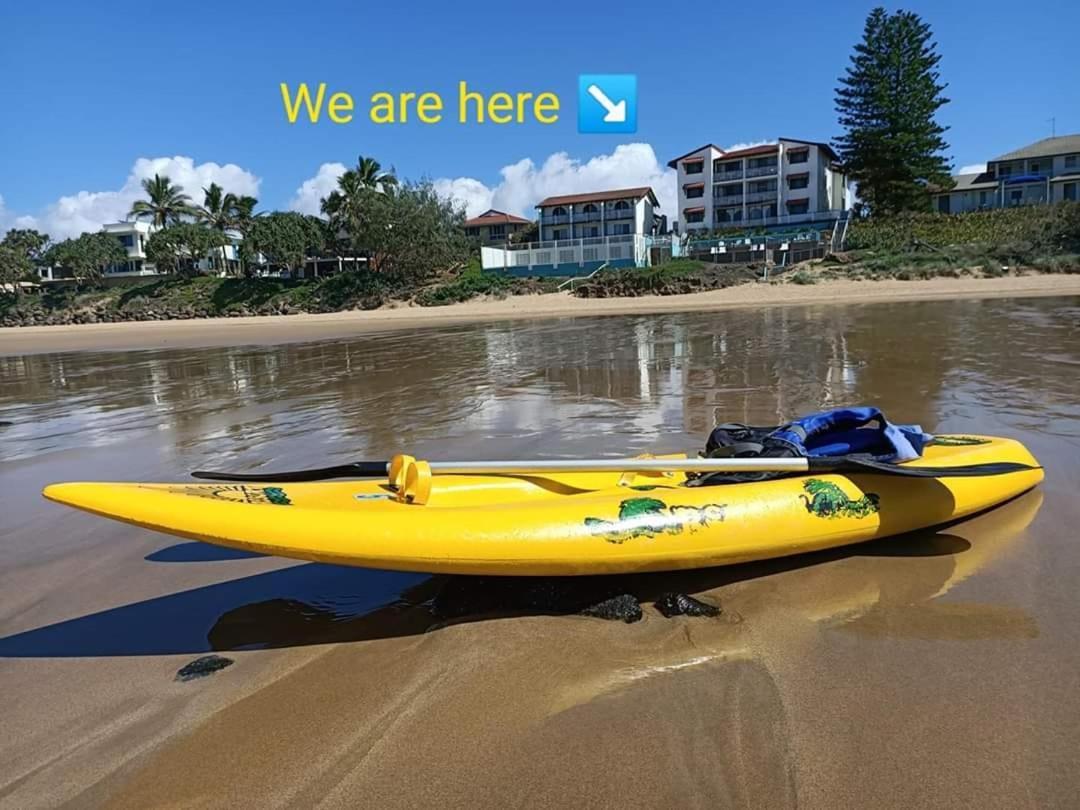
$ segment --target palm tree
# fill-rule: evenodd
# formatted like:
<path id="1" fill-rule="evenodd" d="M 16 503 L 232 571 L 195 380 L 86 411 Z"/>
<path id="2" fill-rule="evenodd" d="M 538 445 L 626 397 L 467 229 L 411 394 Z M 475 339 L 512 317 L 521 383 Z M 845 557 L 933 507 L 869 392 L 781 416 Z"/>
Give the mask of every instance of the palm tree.
<path id="1" fill-rule="evenodd" d="M 179 186 L 174 186 L 168 177 L 155 174 L 153 178 L 147 178 L 142 181 L 142 186 L 149 200 L 139 200 L 133 203 L 128 215 L 131 218 L 138 219 L 145 216 L 150 216 L 154 225 L 160 227 L 181 221 L 182 217 L 194 215 L 195 211 L 188 195 L 184 194 Z"/>
<path id="2" fill-rule="evenodd" d="M 396 186 L 398 181 L 392 170 L 383 173 L 381 165 L 376 159 L 359 155 L 357 165 L 354 170 L 363 186 L 374 188 L 390 186 Z"/>
<path id="3" fill-rule="evenodd" d="M 262 213 L 256 214 L 254 210 L 258 202 L 254 196 L 242 195 L 233 198 L 232 221 L 232 227 L 239 231 L 243 237 L 239 253 L 240 257 L 241 272 L 246 272 L 245 266 L 247 258 L 251 255 L 250 241 L 251 225 L 256 217 L 262 217 Z"/>
<path id="4" fill-rule="evenodd" d="M 231 193 L 225 193 L 220 185 L 212 182 L 208 188 L 204 188 L 204 204 L 197 208 L 196 216 L 199 222 L 214 230 L 223 231 L 234 226 L 237 197 Z"/>

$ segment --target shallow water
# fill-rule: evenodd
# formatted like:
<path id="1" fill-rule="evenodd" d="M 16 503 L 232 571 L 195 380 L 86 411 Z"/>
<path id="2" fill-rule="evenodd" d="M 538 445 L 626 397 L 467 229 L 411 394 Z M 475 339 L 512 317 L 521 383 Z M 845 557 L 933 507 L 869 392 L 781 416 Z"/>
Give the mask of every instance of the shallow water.
<path id="1" fill-rule="evenodd" d="M 856 806 L 887 805 L 1069 806 L 1080 782 L 1069 765 L 1080 738 L 1080 557 L 1074 545 L 1080 518 L 1080 298 L 1045 298 L 776 308 L 689 314 L 513 322 L 382 333 L 318 344 L 0 357 L 0 685 L 0 715 L 15 732 L 0 739 L 0 804 L 151 803 L 166 789 L 173 798 L 225 803 L 228 796 L 348 805 L 368 796 L 391 804 L 503 802 L 543 804 L 569 792 L 587 803 Z M 726 569 L 557 586 L 554 604 L 523 583 L 518 599 L 469 583 L 462 604 L 437 615 L 444 579 L 276 560 L 173 539 L 62 509 L 37 495 L 49 480 L 173 480 L 193 469 L 298 468 L 408 452 L 426 458 L 564 457 L 697 450 L 715 419 L 769 425 L 821 407 L 876 403 L 895 419 L 940 432 L 1004 434 L 1023 440 L 1048 469 L 1044 486 L 995 511 L 936 532 L 824 554 Z M 653 610 L 636 626 L 542 615 L 614 588 L 650 600 L 677 589 L 724 606 L 721 619 L 663 619 Z M 196 684 L 178 686 L 170 678 L 191 657 L 230 650 L 239 663 Z M 262 760 L 243 775 L 209 753 L 228 744 L 260 749 Z M 304 701 L 331 683 L 354 703 Z M 266 735 L 266 722 L 303 738 L 307 747 Z M 278 768 L 276 755 L 310 767 Z M 340 714 L 355 725 L 328 731 Z"/>

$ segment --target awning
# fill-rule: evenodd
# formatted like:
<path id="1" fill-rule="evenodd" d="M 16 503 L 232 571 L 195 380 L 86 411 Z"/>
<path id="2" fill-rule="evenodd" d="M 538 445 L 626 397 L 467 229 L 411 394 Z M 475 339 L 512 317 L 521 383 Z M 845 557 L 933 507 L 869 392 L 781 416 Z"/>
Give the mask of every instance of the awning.
<path id="1" fill-rule="evenodd" d="M 1021 176 L 1004 178 L 1004 185 L 1011 185 L 1036 182 L 1045 182 L 1048 178 L 1044 175 L 1023 175 Z"/>

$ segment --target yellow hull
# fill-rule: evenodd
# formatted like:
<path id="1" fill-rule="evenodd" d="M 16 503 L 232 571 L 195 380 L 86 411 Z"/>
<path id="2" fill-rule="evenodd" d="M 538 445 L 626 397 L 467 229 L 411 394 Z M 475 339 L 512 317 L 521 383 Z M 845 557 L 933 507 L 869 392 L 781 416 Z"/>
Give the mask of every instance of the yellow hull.
<path id="1" fill-rule="evenodd" d="M 44 489 L 47 498 L 107 517 L 178 536 L 273 555 L 332 563 L 417 572 L 504 575 L 573 575 L 673 570 L 737 563 L 856 543 L 945 523 L 993 507 L 1037 485 L 1044 477 L 1041 469 L 986 477 L 923 479 L 876 475 L 795 477 L 757 483 L 685 488 L 683 474 L 564 473 L 539 476 L 436 476 L 426 505 L 400 503 L 383 480 L 282 484 L 206 484 L 62 483 Z M 971 436 L 939 438 L 964 443 L 931 445 L 917 465 L 935 467 L 1007 461 L 1038 465 L 1029 452 L 1016 440 Z"/>

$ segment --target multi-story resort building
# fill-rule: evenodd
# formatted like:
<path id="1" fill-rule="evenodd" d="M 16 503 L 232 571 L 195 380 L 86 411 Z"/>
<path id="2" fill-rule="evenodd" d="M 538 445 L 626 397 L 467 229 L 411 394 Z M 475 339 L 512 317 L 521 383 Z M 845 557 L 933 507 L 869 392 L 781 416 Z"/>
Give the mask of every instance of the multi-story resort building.
<path id="1" fill-rule="evenodd" d="M 942 213 L 959 213 L 990 208 L 1059 202 L 1065 200 L 1080 200 L 1080 134 L 1047 138 L 990 160 L 984 172 L 973 174 L 961 174 L 953 176 L 954 186 L 935 195 L 935 208 Z"/>
<path id="2" fill-rule="evenodd" d="M 705 145 L 670 161 L 667 165 L 677 170 L 679 218 L 683 232 L 741 227 L 763 227 L 834 221 L 848 208 L 847 178 L 837 165 L 838 156 L 828 144 L 780 137 L 777 142 L 727 152 L 714 144 Z"/>
<path id="3" fill-rule="evenodd" d="M 646 187 L 548 197 L 536 206 L 540 213 L 540 242 L 594 238 L 612 236 L 651 235 L 658 226 L 655 210 L 660 206 L 653 190 Z"/>
<path id="4" fill-rule="evenodd" d="M 477 239 L 483 244 L 501 243 L 506 241 L 514 234 L 527 228 L 534 223 L 529 220 L 494 209 L 490 209 L 476 217 L 466 220 L 464 224 L 466 236 Z"/>

